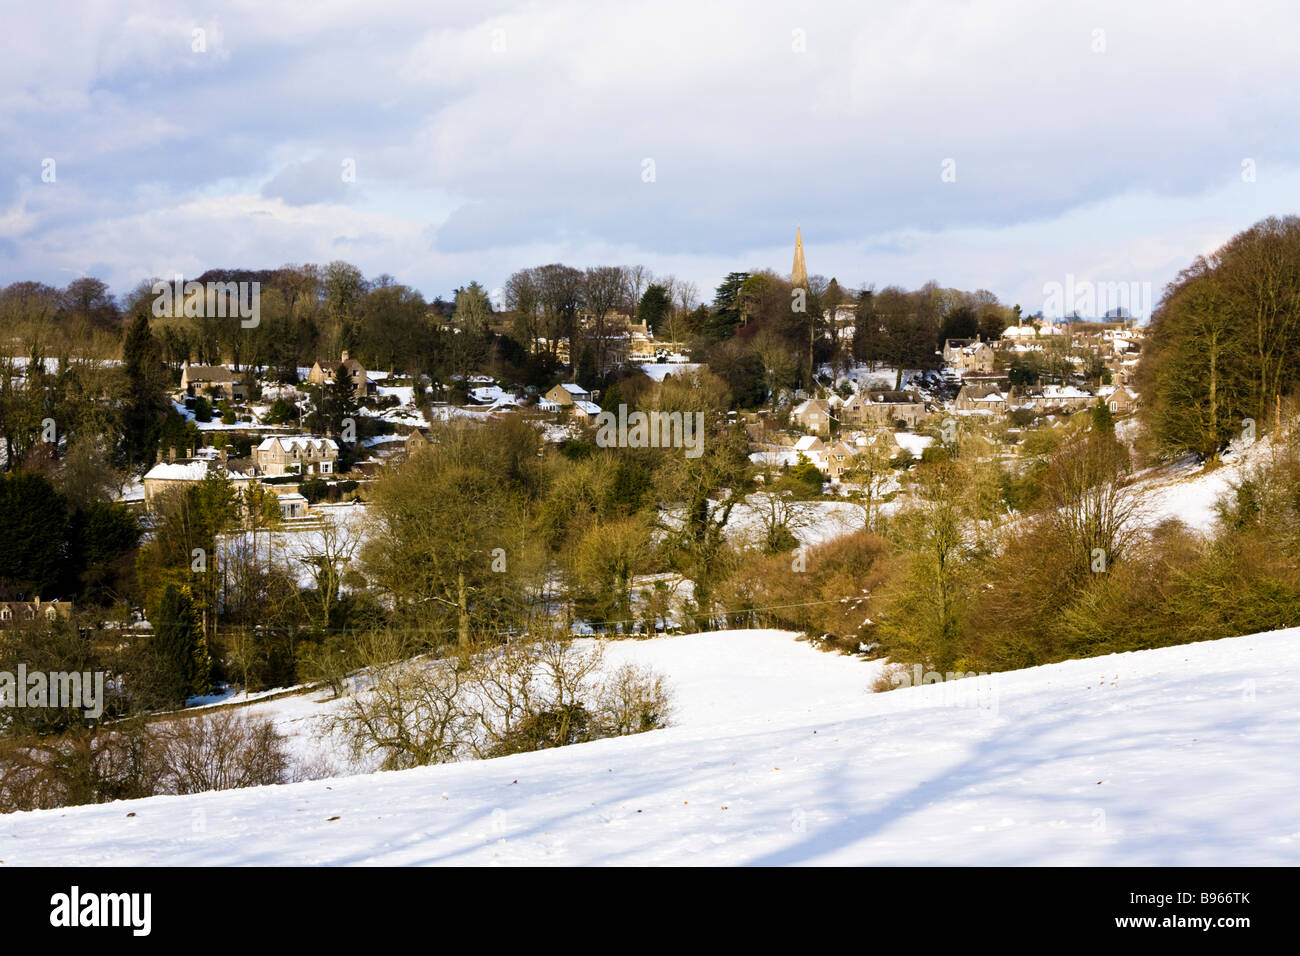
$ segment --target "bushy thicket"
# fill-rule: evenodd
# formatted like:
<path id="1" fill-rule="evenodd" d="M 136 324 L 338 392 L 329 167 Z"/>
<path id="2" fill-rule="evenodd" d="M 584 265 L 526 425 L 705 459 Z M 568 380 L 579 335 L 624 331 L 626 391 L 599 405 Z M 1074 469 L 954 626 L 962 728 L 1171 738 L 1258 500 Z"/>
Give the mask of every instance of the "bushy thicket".
<path id="1" fill-rule="evenodd" d="M 237 711 L 223 710 L 198 716 L 148 723 L 139 718 L 97 727 L 78 726 L 59 735 L 12 737 L 0 741 L 0 813 L 146 797 L 164 794 L 184 794 L 283 783 L 296 776 L 284 738 L 267 718 L 255 717 Z"/>
<path id="2" fill-rule="evenodd" d="M 1004 670 L 1078 658 L 1234 636 L 1300 625 L 1300 449 L 1292 433 L 1270 436 L 1270 454 L 1236 481 L 1218 503 L 1215 527 L 1203 535 L 1170 518 L 1150 528 L 1128 489 L 1122 461 L 1098 446 L 1096 432 L 1067 442 L 1050 457 L 1033 510 L 1007 529 L 994 547 L 981 550 L 958 545 L 940 555 L 933 548 L 942 531 L 922 508 L 913 519 L 924 528 L 922 538 L 895 539 L 884 580 L 869 608 L 875 621 L 868 633 L 893 660 L 946 670 Z M 970 542 L 973 527 L 957 527 L 955 541 Z"/>
<path id="3" fill-rule="evenodd" d="M 727 625 L 735 627 L 768 627 L 799 631 L 827 648 L 856 652 L 860 639 L 870 625 L 868 600 L 885 576 L 885 561 L 890 549 L 888 541 L 868 531 L 859 531 L 814 547 L 783 554 L 752 553 L 743 558 L 727 582 L 724 600 L 729 610 Z"/>

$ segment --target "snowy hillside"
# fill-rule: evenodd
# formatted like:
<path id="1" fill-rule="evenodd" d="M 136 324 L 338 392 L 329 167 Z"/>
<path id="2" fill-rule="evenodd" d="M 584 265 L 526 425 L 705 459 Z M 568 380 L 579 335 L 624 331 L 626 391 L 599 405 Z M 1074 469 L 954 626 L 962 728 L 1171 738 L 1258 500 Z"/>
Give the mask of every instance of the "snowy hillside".
<path id="1" fill-rule="evenodd" d="M 670 676 L 678 697 L 678 723 L 667 730 L 501 759 L 256 789 L 0 816 L 0 856 L 6 864 L 723 864 L 835 863 L 840 864 L 1300 864 L 1300 811 L 1292 786 L 1300 729 L 1300 629 L 1283 632 L 1065 663 L 958 683 L 984 692 L 960 695 L 957 683 L 870 694 L 879 665 L 820 653 L 778 631 L 740 631 L 612 644 L 608 659 L 644 661 Z"/>

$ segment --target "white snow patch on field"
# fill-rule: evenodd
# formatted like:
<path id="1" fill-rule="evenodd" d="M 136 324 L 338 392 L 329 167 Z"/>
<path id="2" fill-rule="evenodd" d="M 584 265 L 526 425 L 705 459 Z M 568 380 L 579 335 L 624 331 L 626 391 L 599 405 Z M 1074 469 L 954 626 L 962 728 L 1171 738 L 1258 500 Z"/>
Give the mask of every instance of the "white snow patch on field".
<path id="1" fill-rule="evenodd" d="M 726 632 L 612 645 L 608 652 L 644 661 L 667 673 L 679 692 L 680 723 L 662 731 L 500 759 L 263 788 L 14 814 L 0 818 L 0 845 L 7 865 L 447 864 L 965 864 L 1294 865 L 1300 862 L 1300 805 L 1294 800 L 1300 720 L 1300 629 L 1052 665 L 999 675 L 993 700 L 977 707 L 943 706 L 943 685 L 872 694 L 867 689 L 876 665 L 822 654 L 779 632 Z"/>

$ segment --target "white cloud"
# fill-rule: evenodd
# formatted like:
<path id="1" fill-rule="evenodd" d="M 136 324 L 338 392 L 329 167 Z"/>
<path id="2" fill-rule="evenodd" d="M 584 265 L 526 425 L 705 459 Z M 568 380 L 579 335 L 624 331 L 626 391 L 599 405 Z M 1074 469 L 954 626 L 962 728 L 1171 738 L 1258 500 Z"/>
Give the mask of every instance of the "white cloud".
<path id="1" fill-rule="evenodd" d="M 1085 7 L 1014 0 L 868 5 L 846 0 L 809 7 L 754 2 L 498 3 L 444 10 L 419 2 L 290 4 L 270 15 L 251 1 L 177 11 L 170 3 L 121 1 L 88 9 L 59 3 L 13 12 L 0 51 L 0 209 L 0 282 L 29 277 L 63 281 L 58 270 L 104 267 L 120 292 L 174 256 L 189 270 L 352 257 L 367 273 L 389 272 L 433 295 L 475 278 L 496 286 L 515 268 L 545 261 L 634 260 L 696 280 L 705 291 L 733 267 L 787 267 L 794 226 L 803 226 L 812 269 L 851 283 L 982 285 L 1031 307 L 1035 289 L 1066 272 L 1136 273 L 1160 286 L 1202 249 L 1265 215 L 1293 211 L 1300 153 L 1292 117 L 1297 108 L 1290 44 L 1300 13 L 1283 3 L 1096 2 Z M 336 174 L 344 157 L 356 160 L 357 182 L 345 188 Z M 40 183 L 40 161 L 59 160 L 58 185 Z M 1259 183 L 1240 183 L 1240 162 L 1258 160 Z M 190 50 L 194 27 L 206 28 L 207 53 Z M 943 160 L 955 160 L 956 182 L 939 179 Z M 655 161 L 655 182 L 641 180 L 645 158 Z"/>

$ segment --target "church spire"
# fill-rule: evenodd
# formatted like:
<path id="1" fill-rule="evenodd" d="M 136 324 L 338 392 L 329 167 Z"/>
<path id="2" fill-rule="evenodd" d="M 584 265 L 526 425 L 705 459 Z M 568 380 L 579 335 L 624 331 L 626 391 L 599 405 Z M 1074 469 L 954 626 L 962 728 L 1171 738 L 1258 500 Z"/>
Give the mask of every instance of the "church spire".
<path id="1" fill-rule="evenodd" d="M 790 282 L 795 287 L 808 287 L 808 279 L 801 238 L 801 230 L 797 227 L 795 252 Z"/>

